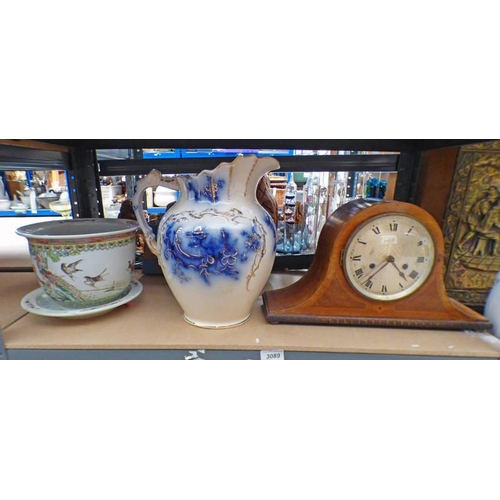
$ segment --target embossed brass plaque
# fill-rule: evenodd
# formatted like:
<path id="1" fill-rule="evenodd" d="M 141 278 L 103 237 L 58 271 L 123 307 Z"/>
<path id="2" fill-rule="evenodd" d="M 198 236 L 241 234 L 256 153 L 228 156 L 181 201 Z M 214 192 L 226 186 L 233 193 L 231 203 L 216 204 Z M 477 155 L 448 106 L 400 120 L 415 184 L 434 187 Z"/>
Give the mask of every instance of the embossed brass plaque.
<path id="1" fill-rule="evenodd" d="M 495 141 L 462 147 L 459 153 L 443 227 L 445 242 L 445 255 L 446 263 L 445 284 L 448 295 L 470 306 L 483 306 L 494 281 L 496 274 L 500 269 L 500 141 Z"/>

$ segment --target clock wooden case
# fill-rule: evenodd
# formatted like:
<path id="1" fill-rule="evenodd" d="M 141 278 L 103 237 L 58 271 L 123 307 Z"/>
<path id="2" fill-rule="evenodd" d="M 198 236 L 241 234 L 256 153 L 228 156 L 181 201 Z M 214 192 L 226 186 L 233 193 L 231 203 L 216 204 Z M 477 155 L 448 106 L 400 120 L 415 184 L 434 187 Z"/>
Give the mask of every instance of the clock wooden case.
<path id="1" fill-rule="evenodd" d="M 406 202 L 359 199 L 343 205 L 330 216 L 322 230 L 313 262 L 305 276 L 287 288 L 263 292 L 263 311 L 269 323 L 295 323 L 403 327 L 407 328 L 491 330 L 491 325 L 485 317 L 447 296 L 444 284 L 444 244 L 441 229 L 433 217 L 422 208 Z"/>

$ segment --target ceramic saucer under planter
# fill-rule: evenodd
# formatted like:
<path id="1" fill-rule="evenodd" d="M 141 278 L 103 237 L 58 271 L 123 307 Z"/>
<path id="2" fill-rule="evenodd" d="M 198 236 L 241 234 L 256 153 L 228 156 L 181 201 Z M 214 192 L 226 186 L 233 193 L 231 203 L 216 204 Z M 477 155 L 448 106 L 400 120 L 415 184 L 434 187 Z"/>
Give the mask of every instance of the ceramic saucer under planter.
<path id="1" fill-rule="evenodd" d="M 53 299 L 45 293 L 43 288 L 39 288 L 27 294 L 21 301 L 21 307 L 28 312 L 42 316 L 56 317 L 70 319 L 80 319 L 93 317 L 101 315 L 129 302 L 139 296 L 143 288 L 141 283 L 132 279 L 128 293 L 124 296 L 112 302 L 99 306 L 80 309 L 68 308 L 63 307 L 59 302 Z"/>

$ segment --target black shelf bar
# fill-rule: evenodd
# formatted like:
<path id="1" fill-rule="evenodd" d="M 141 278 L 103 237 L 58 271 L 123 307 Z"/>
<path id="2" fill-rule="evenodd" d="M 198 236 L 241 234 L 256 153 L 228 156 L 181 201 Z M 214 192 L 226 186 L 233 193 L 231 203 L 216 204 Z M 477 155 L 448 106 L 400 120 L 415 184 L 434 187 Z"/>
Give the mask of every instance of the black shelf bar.
<path id="1" fill-rule="evenodd" d="M 8 145 L 4 145 L 0 144 L 0 169 L 7 170 L 66 170 L 70 167 L 71 161 L 70 153 L 43 149 L 37 149 Z"/>
<path id="2" fill-rule="evenodd" d="M 488 141 L 493 139 L 222 139 L 217 139 L 33 139 L 38 141 L 71 147 L 82 147 L 88 149 L 129 149 L 152 148 L 198 148 L 263 149 L 294 149 L 327 150 L 374 151 L 388 152 L 419 151 L 464 145 Z"/>
<path id="3" fill-rule="evenodd" d="M 276 157 L 280 164 L 280 170 L 287 172 L 318 171 L 371 171 L 375 172 L 386 171 L 398 171 L 399 154 L 368 154 L 366 155 L 331 155 L 309 156 L 282 156 Z M 189 174 L 198 173 L 206 169 L 212 169 L 222 162 L 231 162 L 232 158 L 211 157 L 209 158 L 189 158 L 145 159 L 103 160 L 99 162 L 99 175 L 104 176 L 129 175 L 139 175 L 148 173 L 151 169 L 156 169 L 165 174 L 185 173 Z"/>

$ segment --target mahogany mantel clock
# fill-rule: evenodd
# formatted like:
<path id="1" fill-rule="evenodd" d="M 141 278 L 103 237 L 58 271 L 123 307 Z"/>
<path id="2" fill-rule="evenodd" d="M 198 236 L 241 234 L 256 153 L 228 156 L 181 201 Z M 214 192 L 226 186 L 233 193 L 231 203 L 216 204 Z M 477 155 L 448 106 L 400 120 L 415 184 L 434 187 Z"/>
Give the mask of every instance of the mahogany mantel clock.
<path id="1" fill-rule="evenodd" d="M 490 330 L 491 325 L 485 317 L 447 296 L 444 285 L 444 243 L 440 227 L 431 215 L 418 206 L 404 202 L 361 199 L 352 201 L 342 206 L 331 215 L 321 232 L 315 257 L 310 268 L 304 277 L 288 288 L 263 292 L 263 308 L 267 320 L 272 323 L 297 323 L 402 327 L 413 328 Z"/>

